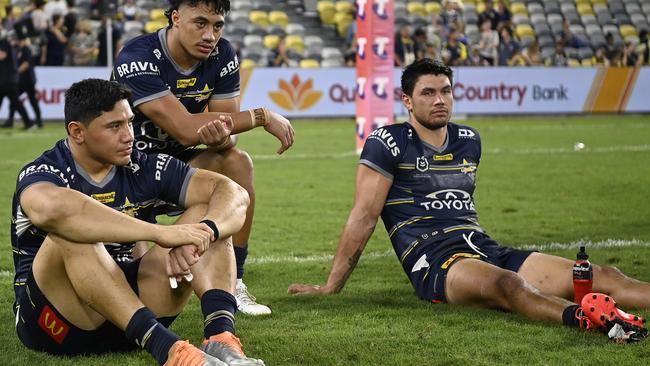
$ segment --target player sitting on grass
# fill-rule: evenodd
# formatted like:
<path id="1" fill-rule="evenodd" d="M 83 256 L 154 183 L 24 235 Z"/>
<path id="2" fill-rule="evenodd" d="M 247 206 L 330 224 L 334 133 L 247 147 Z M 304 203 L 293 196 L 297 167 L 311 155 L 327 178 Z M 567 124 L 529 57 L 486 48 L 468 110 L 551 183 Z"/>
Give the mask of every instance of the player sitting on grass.
<path id="1" fill-rule="evenodd" d="M 145 348 L 160 365 L 263 365 L 262 361 L 245 357 L 235 333 L 234 316 L 236 301 L 232 294 L 235 286 L 235 262 L 230 235 L 241 229 L 249 200 L 245 190 L 225 176 L 191 167 L 165 154 L 147 155 L 133 149 L 132 112 L 128 103 L 130 92 L 117 83 L 96 79 L 87 79 L 72 85 L 65 95 L 65 120 L 68 136 L 22 169 L 18 177 L 13 203 L 11 233 L 15 267 L 15 300 L 16 330 L 21 342 L 29 348 L 57 355 L 76 355 Z M 185 306 L 193 291 L 199 297 L 204 320 L 204 340 L 201 351 L 167 329 Z M 155 206 L 163 201 L 182 205 L 186 210 L 174 225 L 154 225 L 152 213 Z M 141 259 L 133 260 L 131 253 L 135 241 L 150 241 L 156 244 Z M 188 279 L 170 289 L 169 277 Z"/>
<path id="2" fill-rule="evenodd" d="M 496 308 L 519 313 L 533 319 L 557 321 L 567 325 L 607 330 L 614 340 L 628 342 L 644 339 L 648 333 L 644 326 L 644 320 L 620 311 L 611 297 L 603 294 L 588 294 L 579 305 L 567 300 L 573 298 L 572 275 L 573 261 L 555 256 L 503 247 L 489 237 L 478 222 L 473 200 L 476 172 L 481 156 L 481 138 L 475 129 L 449 122 L 453 109 L 452 70 L 439 62 L 425 59 L 413 63 L 404 70 L 401 82 L 402 100 L 410 115 L 409 122 L 380 128 L 367 137 L 357 172 L 355 201 L 341 237 L 328 280 L 323 286 L 292 284 L 287 291 L 296 294 L 328 294 L 340 292 L 355 266 L 374 229 L 380 214 L 397 255 L 418 296 L 429 301 Z M 594 291 L 610 294 L 624 306 L 650 308 L 650 284 L 631 279 L 612 267 L 594 266 Z"/>

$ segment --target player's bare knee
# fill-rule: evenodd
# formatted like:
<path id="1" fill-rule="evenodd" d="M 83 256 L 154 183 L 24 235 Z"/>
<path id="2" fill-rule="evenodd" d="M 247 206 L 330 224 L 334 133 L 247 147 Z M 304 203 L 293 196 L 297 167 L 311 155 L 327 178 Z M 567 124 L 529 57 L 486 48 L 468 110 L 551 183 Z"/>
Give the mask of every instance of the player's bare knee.
<path id="1" fill-rule="evenodd" d="M 241 184 L 245 186 L 252 182 L 253 172 L 253 162 L 251 157 L 246 151 L 235 148 L 232 148 L 225 152 L 224 153 L 224 164 L 226 165 L 225 170 L 232 172 L 236 172 L 236 174 L 239 179 L 235 179 Z"/>
<path id="2" fill-rule="evenodd" d="M 606 279 L 614 279 L 616 280 L 626 278 L 622 271 L 620 271 L 617 267 L 605 265 L 598 266 L 594 266 L 594 278 L 600 277 Z"/>
<path id="3" fill-rule="evenodd" d="M 529 287 L 521 276 L 514 272 L 504 270 L 498 276 L 496 281 L 497 297 L 503 300 L 505 304 L 510 304 L 523 294 L 529 290 Z"/>

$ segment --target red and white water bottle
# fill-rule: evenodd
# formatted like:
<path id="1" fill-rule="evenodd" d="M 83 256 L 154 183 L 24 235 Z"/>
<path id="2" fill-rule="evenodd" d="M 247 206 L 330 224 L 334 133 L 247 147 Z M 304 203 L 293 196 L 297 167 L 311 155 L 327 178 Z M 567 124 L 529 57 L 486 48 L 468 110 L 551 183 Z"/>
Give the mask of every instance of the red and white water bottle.
<path id="1" fill-rule="evenodd" d="M 574 302 L 577 304 L 581 304 L 582 298 L 588 293 L 592 292 L 593 280 L 593 269 L 591 264 L 588 259 L 589 257 L 585 250 L 585 246 L 581 246 L 578 254 L 577 255 L 577 259 L 573 267 Z"/>

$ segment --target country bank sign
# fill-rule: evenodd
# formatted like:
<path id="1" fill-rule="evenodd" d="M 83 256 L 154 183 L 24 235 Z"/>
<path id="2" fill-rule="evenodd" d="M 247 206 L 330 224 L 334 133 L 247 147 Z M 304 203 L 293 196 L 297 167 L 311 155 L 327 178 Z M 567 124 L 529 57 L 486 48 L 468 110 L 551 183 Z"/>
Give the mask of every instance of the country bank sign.
<path id="1" fill-rule="evenodd" d="M 495 114 L 621 112 L 650 113 L 650 106 L 643 92 L 650 88 L 650 67 L 640 68 L 478 68 L 466 67 L 454 69 L 454 82 L 455 112 L 467 114 Z M 315 69 L 256 68 L 252 70 L 241 70 L 242 109 L 265 106 L 291 117 L 355 117 L 356 78 L 355 70 L 351 68 Z M 37 81 L 36 89 L 44 119 L 63 120 L 64 93 L 72 83 L 87 77 L 107 78 L 110 74 L 106 68 L 92 67 L 36 67 Z M 401 92 L 397 84 L 392 94 L 395 115 L 406 115 L 401 103 Z M 2 103 L 0 114 L 6 116 L 8 112 L 8 103 Z M 395 69 L 395 80 L 399 80 L 400 70 Z M 25 103 L 28 113 L 32 113 L 30 105 Z"/>
<path id="2" fill-rule="evenodd" d="M 456 112 L 466 114 L 571 113 L 596 112 L 624 112 L 628 110 L 636 112 L 650 112 L 650 106 L 644 100 L 641 93 L 650 86 L 650 68 L 478 68 L 467 67 L 454 69 L 454 95 Z M 278 110 L 291 117 L 353 117 L 355 113 L 355 99 L 358 95 L 354 69 L 347 68 L 310 70 L 292 69 L 275 69 L 257 68 L 248 74 L 247 86 L 242 93 L 242 108 L 251 108 L 262 104 Z M 394 112 L 397 116 L 406 114 L 401 102 L 401 89 L 397 85 L 393 90 Z M 401 70 L 395 69 L 395 80 L 399 80 Z"/>

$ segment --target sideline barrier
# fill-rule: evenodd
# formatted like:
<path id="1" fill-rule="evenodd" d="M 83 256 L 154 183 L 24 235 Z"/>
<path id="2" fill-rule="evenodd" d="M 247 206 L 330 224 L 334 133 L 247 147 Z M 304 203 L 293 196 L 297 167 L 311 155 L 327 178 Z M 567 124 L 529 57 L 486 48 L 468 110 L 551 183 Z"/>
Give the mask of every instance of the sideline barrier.
<path id="1" fill-rule="evenodd" d="M 638 68 L 484 68 L 465 67 L 454 69 L 454 82 L 455 112 L 459 114 L 533 114 L 537 113 L 554 114 L 601 112 L 617 112 L 650 113 L 650 102 L 645 92 L 650 89 L 650 67 Z M 290 117 L 355 117 L 355 81 L 355 68 L 305 69 L 279 68 L 256 68 L 242 71 L 242 109 L 265 106 Z M 66 89 L 74 82 L 88 77 L 107 78 L 110 74 L 107 68 L 85 67 L 36 67 L 37 88 L 44 119 L 63 119 L 63 96 Z M 396 115 L 407 115 L 401 104 L 399 85 L 400 70 L 395 69 L 394 110 Z M 0 121 L 6 119 L 9 102 L 5 100 L 0 109 Z M 24 104 L 32 116 L 28 102 Z"/>

